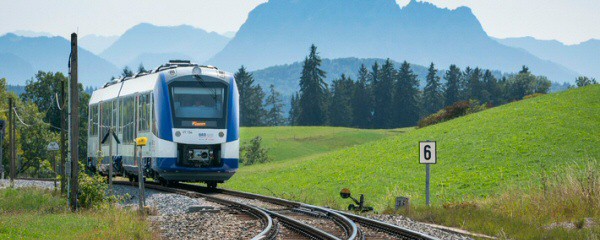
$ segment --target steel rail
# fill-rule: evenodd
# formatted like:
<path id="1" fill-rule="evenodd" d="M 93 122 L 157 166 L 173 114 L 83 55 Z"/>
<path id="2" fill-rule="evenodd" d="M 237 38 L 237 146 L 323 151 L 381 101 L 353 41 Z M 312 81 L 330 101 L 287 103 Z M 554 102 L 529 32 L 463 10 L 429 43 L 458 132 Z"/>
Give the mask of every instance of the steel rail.
<path id="1" fill-rule="evenodd" d="M 332 210 L 292 201 L 279 198 L 261 195 L 252 193 L 248 193 L 225 189 L 216 189 L 215 191 L 225 194 L 237 196 L 254 199 L 258 199 L 262 201 L 268 202 L 279 205 L 299 207 L 309 206 L 311 208 L 317 208 L 324 209 L 330 212 L 341 215 L 345 218 L 350 219 L 352 223 L 356 222 L 375 229 L 406 239 L 439 240 L 437 238 L 399 226 L 368 218 L 357 215 L 335 210 Z M 206 190 L 207 188 L 200 186 L 195 186 Z M 181 184 L 183 185 L 194 186 L 189 184 Z M 363 237 L 359 235 L 357 239 L 361 238 Z"/>
<path id="2" fill-rule="evenodd" d="M 265 227 L 259 234 L 252 238 L 254 240 L 275 239 L 278 233 L 278 229 L 270 215 L 264 211 L 256 207 L 224 199 L 213 197 L 212 196 L 193 191 L 189 191 L 181 189 L 160 186 L 160 185 L 149 183 L 147 183 L 146 188 L 152 189 L 165 192 L 169 192 L 178 194 L 183 195 L 194 198 L 205 198 L 206 200 L 230 207 L 238 209 L 252 216 L 259 218 Z M 132 186 L 131 182 L 121 181 L 114 181 L 113 184 L 126 185 Z"/>
<path id="3" fill-rule="evenodd" d="M 333 210 L 307 204 L 296 202 L 274 197 L 270 197 L 256 194 L 224 189 L 212 189 L 213 192 L 250 199 L 256 199 L 278 205 L 294 208 L 303 208 L 321 212 L 331 219 L 345 231 L 348 240 L 352 240 L 363 239 L 357 225 L 353 221 L 341 214 Z M 200 186 L 196 185 L 180 183 L 179 186 L 185 189 L 196 191 L 210 191 L 211 189 Z"/>
<path id="4" fill-rule="evenodd" d="M 400 237 L 404 239 L 431 240 L 435 240 L 439 239 L 428 235 L 395 225 L 361 216 L 340 211 L 335 211 L 351 219 L 356 222 L 360 223 L 366 226 L 380 230 Z"/>

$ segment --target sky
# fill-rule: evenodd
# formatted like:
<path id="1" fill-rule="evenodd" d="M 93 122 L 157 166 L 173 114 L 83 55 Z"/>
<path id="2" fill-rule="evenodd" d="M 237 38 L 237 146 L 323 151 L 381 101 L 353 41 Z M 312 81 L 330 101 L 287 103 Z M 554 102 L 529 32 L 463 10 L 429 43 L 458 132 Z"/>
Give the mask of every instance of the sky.
<path id="1" fill-rule="evenodd" d="M 268 0 L 166 0 L 107 0 L 97 1 L 63 0 L 0 0 L 0 34 L 17 31 L 24 31 L 42 32 L 67 37 L 73 32 L 78 32 L 81 37 L 90 34 L 109 36 L 120 35 L 136 24 L 144 22 L 165 26 L 185 24 L 211 31 L 222 33 L 238 30 L 245 21 L 249 12 L 255 7 Z M 460 6 L 468 6 L 478 18 L 486 32 L 491 36 L 501 38 L 530 36 L 540 39 L 555 39 L 567 44 L 574 44 L 594 38 L 600 39 L 600 0 L 425 0 L 438 6 L 453 9 Z M 405 5 L 411 0 L 396 0 L 401 7 Z"/>

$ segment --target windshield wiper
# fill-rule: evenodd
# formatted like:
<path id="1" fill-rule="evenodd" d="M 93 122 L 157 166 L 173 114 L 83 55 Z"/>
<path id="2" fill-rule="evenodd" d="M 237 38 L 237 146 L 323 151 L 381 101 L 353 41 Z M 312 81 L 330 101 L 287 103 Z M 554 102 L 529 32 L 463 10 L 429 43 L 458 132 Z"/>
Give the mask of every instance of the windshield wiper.
<path id="1" fill-rule="evenodd" d="M 212 97 L 215 104 L 217 103 L 217 96 L 216 89 L 212 88 L 208 88 L 205 83 L 203 79 L 198 75 L 193 75 L 194 79 L 203 87 L 209 89 L 212 93 Z"/>

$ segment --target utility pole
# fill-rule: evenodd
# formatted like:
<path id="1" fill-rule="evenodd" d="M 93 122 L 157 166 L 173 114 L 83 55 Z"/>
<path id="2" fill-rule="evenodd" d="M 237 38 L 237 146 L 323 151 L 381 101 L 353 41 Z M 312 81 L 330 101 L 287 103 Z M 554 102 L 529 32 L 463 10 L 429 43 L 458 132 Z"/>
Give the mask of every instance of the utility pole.
<path id="1" fill-rule="evenodd" d="M 13 110 L 14 108 L 14 99 L 11 97 L 9 97 L 9 108 L 8 110 L 9 114 L 8 118 L 9 122 L 9 134 L 10 142 L 9 146 L 10 160 L 10 177 L 11 187 L 14 186 L 14 178 L 16 177 L 15 160 L 16 156 L 15 145 L 16 147 L 15 140 L 16 142 L 14 128 L 15 130 L 15 118 Z"/>
<path id="2" fill-rule="evenodd" d="M 66 108 L 65 110 L 66 105 L 65 94 L 65 80 L 61 80 L 61 91 L 60 89 L 61 94 L 60 103 L 61 107 L 60 120 L 60 154 L 61 158 L 60 159 L 61 187 L 61 193 L 65 194 L 66 178 L 67 178 L 66 173 L 65 165 L 66 153 L 66 131 L 65 133 L 66 125 L 65 116 Z"/>
<path id="3" fill-rule="evenodd" d="M 69 131 L 71 170 L 71 180 L 70 199 L 72 212 L 77 210 L 77 200 L 78 184 L 79 166 L 78 149 L 79 143 L 79 99 L 78 76 L 78 63 L 77 34 L 72 32 L 71 37 L 71 60 L 70 64 L 71 68 L 70 77 L 70 85 L 69 89 L 70 93 L 70 97 L 69 101 L 70 107 L 70 111 L 69 115 L 70 121 L 70 131 Z"/>

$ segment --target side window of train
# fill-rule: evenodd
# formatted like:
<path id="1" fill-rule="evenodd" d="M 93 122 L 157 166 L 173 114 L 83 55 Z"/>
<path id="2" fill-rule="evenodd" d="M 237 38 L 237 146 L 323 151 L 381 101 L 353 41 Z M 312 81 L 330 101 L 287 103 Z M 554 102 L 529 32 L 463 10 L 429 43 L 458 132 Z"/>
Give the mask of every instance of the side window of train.
<path id="1" fill-rule="evenodd" d="M 134 96 L 128 96 L 123 98 L 121 102 L 120 115 L 120 126 L 122 133 L 122 140 L 123 144 L 132 144 L 134 136 L 134 114 L 135 100 Z"/>
<path id="2" fill-rule="evenodd" d="M 108 101 L 106 102 L 102 102 L 101 105 L 101 122 L 100 131 L 101 137 L 104 137 L 108 132 L 111 125 L 112 115 L 112 101 Z M 107 142 L 102 145 L 108 145 L 108 140 Z"/>
<path id="3" fill-rule="evenodd" d="M 90 138 L 92 136 L 97 136 L 98 132 L 98 104 L 94 104 L 96 105 L 91 105 L 89 109 L 90 109 L 89 118 L 89 130 L 90 128 L 89 134 Z"/>
<path id="4" fill-rule="evenodd" d="M 151 125 L 152 123 L 152 131 L 155 136 L 158 136 L 157 122 L 157 118 L 155 108 L 154 94 L 151 93 L 151 100 L 152 98 L 151 104 L 152 120 Z"/>
<path id="5" fill-rule="evenodd" d="M 151 130 L 150 126 L 151 121 L 150 117 L 151 104 L 150 95 L 151 94 L 148 93 L 140 95 L 138 104 L 139 118 L 139 131 L 142 132 L 147 132 Z"/>

